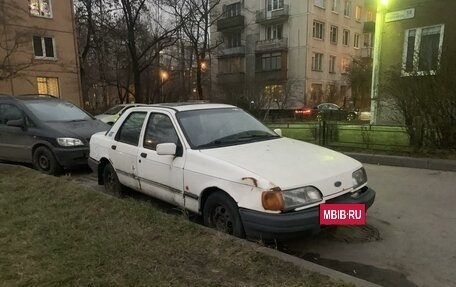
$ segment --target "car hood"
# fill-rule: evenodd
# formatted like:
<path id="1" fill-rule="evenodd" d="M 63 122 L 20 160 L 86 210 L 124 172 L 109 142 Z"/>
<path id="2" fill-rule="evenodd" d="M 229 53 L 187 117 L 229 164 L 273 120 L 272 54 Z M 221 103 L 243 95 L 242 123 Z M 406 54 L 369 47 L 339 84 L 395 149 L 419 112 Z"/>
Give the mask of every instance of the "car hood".
<path id="1" fill-rule="evenodd" d="M 315 186 L 321 190 L 325 196 L 347 190 L 352 188 L 352 172 L 362 167 L 361 163 L 347 156 L 335 151 L 315 145 L 300 141 L 287 138 L 280 138 L 272 140 L 219 148 L 201 150 L 202 153 L 218 160 L 227 162 L 233 165 L 257 175 L 273 185 L 278 186 L 283 190 L 296 188 L 310 185 Z M 341 186 L 335 187 L 335 183 L 341 181 Z"/>
<path id="2" fill-rule="evenodd" d="M 102 121 L 106 123 L 108 122 L 112 122 L 116 120 L 118 116 L 119 115 L 102 114 L 98 114 L 100 115 L 96 115 L 95 118 Z"/>
<path id="3" fill-rule="evenodd" d="M 53 129 L 58 131 L 59 134 L 63 137 L 72 137 L 81 139 L 85 139 L 88 143 L 91 136 L 95 133 L 109 130 L 110 126 L 98 120 L 83 120 L 85 121 L 65 122 L 47 122 L 46 125 Z"/>

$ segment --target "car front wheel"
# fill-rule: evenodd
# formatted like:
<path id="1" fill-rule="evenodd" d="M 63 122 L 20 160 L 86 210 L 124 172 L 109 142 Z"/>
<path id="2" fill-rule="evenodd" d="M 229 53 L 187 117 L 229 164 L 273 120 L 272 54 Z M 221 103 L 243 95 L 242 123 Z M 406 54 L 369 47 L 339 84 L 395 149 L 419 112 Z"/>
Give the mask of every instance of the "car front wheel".
<path id="1" fill-rule="evenodd" d="M 116 196 L 121 197 L 124 195 L 123 190 L 122 184 L 119 182 L 118 177 L 115 170 L 111 164 L 108 164 L 104 167 L 103 172 L 103 179 L 105 190 L 108 193 L 112 194 Z"/>
<path id="2" fill-rule="evenodd" d="M 204 224 L 209 227 L 228 234 L 233 235 L 237 237 L 244 238 L 245 236 L 244 230 L 242 224 L 237 205 L 232 198 L 225 193 L 221 191 L 217 191 L 209 196 L 205 203 L 203 211 Z"/>
<path id="3" fill-rule="evenodd" d="M 58 175 L 61 172 L 62 168 L 57 161 L 52 151 L 46 147 L 42 146 L 36 149 L 33 154 L 33 165 L 35 169 L 46 174 L 54 175 Z"/>

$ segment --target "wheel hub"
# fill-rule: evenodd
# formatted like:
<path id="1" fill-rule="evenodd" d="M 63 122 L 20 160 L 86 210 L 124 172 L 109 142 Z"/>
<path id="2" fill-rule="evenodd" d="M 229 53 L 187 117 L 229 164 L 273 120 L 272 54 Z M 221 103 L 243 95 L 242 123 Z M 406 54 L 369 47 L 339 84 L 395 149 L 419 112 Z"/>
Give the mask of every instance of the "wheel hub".
<path id="1" fill-rule="evenodd" d="M 212 220 L 215 228 L 220 231 L 230 234 L 234 233 L 233 232 L 233 224 L 230 216 L 225 207 L 221 206 L 217 206 L 214 210 L 212 216 Z"/>

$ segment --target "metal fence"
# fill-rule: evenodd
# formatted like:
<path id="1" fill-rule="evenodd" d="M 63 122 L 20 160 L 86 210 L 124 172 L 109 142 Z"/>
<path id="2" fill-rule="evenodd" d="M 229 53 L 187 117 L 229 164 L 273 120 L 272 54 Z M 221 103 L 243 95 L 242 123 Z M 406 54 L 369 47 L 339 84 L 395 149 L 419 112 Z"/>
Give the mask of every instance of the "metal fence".
<path id="1" fill-rule="evenodd" d="M 406 131 L 405 127 L 397 126 L 393 126 L 371 125 L 363 123 L 352 123 L 329 121 L 322 121 L 318 122 L 292 122 L 286 123 L 272 122 L 266 123 L 270 128 L 274 129 L 278 128 L 282 129 L 283 135 L 287 137 L 298 139 L 324 146 L 331 147 L 352 148 L 372 150 L 395 151 L 401 151 L 405 152 L 413 150 L 410 145 L 409 137 Z"/>

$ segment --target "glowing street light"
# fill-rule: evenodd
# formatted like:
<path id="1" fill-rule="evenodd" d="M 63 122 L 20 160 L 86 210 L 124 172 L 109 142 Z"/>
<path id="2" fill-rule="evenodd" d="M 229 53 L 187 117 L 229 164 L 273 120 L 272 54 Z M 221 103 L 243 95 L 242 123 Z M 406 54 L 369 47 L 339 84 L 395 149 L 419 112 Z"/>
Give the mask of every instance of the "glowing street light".
<path id="1" fill-rule="evenodd" d="M 387 3 L 388 5 L 389 0 L 379 0 L 377 7 L 375 27 L 374 49 L 373 54 L 373 70 L 372 75 L 371 98 L 371 115 L 370 124 L 375 125 L 377 120 L 378 104 L 378 97 L 379 77 L 380 61 L 381 49 L 381 45 L 384 22 L 384 15 L 386 8 Z"/>

